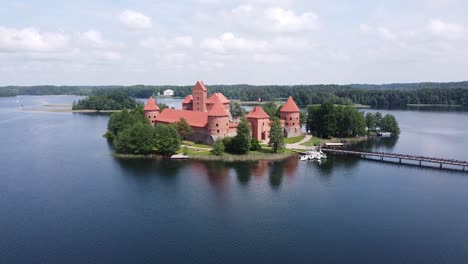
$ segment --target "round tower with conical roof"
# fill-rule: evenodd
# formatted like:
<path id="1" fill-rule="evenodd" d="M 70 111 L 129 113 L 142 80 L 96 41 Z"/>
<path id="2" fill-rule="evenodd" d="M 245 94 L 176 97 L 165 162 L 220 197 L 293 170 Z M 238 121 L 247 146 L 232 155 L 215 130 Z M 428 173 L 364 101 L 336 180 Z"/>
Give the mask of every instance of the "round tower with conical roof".
<path id="1" fill-rule="evenodd" d="M 228 136 L 229 130 L 229 114 L 226 110 L 221 101 L 217 98 L 215 98 L 212 106 L 208 114 L 208 130 L 210 134 L 215 138 L 220 137 L 224 137 Z"/>
<path id="2" fill-rule="evenodd" d="M 302 132 L 300 124 L 300 109 L 299 109 L 291 96 L 290 95 L 286 102 L 280 110 L 280 119 L 284 122 L 284 126 L 285 132 L 286 137 L 293 137 L 302 135 Z"/>
<path id="3" fill-rule="evenodd" d="M 160 109 L 155 101 L 152 96 L 150 96 L 143 110 L 144 110 L 144 114 L 145 116 L 150 122 L 153 126 L 155 126 L 156 120 L 160 113 Z"/>

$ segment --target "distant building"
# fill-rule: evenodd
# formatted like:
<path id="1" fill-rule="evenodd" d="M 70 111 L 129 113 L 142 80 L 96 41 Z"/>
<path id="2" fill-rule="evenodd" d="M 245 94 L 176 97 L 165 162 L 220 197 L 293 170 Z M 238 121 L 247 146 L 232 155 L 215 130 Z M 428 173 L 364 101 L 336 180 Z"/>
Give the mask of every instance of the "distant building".
<path id="1" fill-rule="evenodd" d="M 190 140 L 200 142 L 211 145 L 217 138 L 231 137 L 236 135 L 238 123 L 233 120 L 230 113 L 230 101 L 221 93 L 215 93 L 208 97 L 208 92 L 206 87 L 203 82 L 198 81 L 193 88 L 193 93 L 185 98 L 182 103 L 182 110 L 166 108 L 161 112 L 155 100 L 150 96 L 144 108 L 145 116 L 151 123 L 154 126 L 159 123 L 168 124 L 179 122 L 183 117 L 192 128 L 193 132 L 188 138 Z M 252 130 L 252 137 L 260 141 L 269 141 L 270 117 L 261 107 L 257 106 L 245 116 L 250 123 Z M 293 99 L 289 97 L 287 103 L 280 109 L 281 117 L 281 122 L 284 128 L 284 132 L 286 137 L 296 136 L 302 134 L 300 127 L 299 115 L 300 111 Z"/>
<path id="2" fill-rule="evenodd" d="M 170 89 L 168 89 L 163 92 L 163 96 L 167 97 L 171 97 L 174 96 L 174 91 Z"/>

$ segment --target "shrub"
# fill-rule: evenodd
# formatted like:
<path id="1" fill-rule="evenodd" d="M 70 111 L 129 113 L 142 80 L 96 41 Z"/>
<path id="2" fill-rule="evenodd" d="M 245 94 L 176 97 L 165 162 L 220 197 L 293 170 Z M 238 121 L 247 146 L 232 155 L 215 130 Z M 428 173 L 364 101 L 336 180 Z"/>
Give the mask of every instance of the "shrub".
<path id="1" fill-rule="evenodd" d="M 213 147 L 212 154 L 218 156 L 222 155 L 224 153 L 225 149 L 224 140 L 220 139 L 217 139 L 214 143 L 212 147 Z"/>
<path id="2" fill-rule="evenodd" d="M 259 141 L 256 139 L 252 139 L 251 144 L 250 150 L 253 151 L 257 151 L 262 149 L 262 148 Z"/>

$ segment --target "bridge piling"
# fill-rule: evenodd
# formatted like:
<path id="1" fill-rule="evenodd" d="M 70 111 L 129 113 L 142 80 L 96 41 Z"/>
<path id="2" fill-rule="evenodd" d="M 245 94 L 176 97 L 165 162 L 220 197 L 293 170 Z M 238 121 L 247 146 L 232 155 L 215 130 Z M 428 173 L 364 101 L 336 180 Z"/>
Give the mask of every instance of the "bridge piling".
<path id="1" fill-rule="evenodd" d="M 443 167 L 443 163 L 440 163 L 440 169 L 444 168 Z"/>
<path id="2" fill-rule="evenodd" d="M 423 161 L 419 160 L 419 166 L 422 166 L 422 162 Z"/>

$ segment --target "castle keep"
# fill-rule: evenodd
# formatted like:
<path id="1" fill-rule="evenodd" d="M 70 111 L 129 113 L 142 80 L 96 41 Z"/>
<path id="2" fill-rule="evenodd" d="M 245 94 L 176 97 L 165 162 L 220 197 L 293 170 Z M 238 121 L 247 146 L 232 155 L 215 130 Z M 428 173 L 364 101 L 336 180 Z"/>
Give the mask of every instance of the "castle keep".
<path id="1" fill-rule="evenodd" d="M 182 102 L 182 109 L 171 109 L 167 108 L 161 111 L 156 102 L 151 96 L 144 107 L 145 116 L 151 123 L 154 126 L 160 123 L 165 124 L 171 124 L 180 121 L 183 117 L 192 128 L 193 132 L 187 139 L 211 145 L 217 138 L 232 137 L 237 134 L 237 130 L 238 120 L 234 120 L 231 116 L 230 111 L 230 101 L 221 93 L 215 93 L 208 97 L 208 92 L 206 87 L 203 82 L 199 81 L 194 86 L 192 95 L 188 95 Z M 293 99 L 291 96 L 280 110 L 280 117 L 284 132 L 286 137 L 294 137 L 302 134 L 299 117 L 300 111 Z M 252 127 L 252 138 L 262 141 L 269 141 L 270 117 L 260 106 L 256 106 L 245 116 Z"/>

